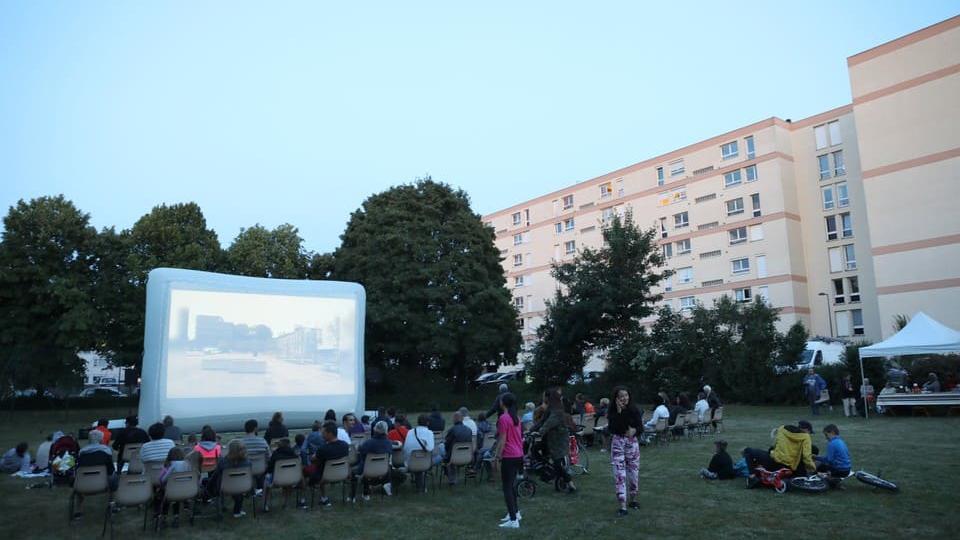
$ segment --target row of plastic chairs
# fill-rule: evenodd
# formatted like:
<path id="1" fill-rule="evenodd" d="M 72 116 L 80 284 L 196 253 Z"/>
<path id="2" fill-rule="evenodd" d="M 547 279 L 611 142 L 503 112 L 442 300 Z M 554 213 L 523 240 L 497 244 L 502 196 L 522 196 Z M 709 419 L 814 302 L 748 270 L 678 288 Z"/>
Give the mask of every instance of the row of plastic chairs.
<path id="1" fill-rule="evenodd" d="M 702 421 L 694 410 L 683 414 L 678 414 L 673 424 L 668 424 L 667 419 L 660 419 L 654 428 L 645 432 L 657 444 L 665 444 L 683 437 L 691 440 L 694 436 L 703 437 L 711 432 L 720 433 L 723 425 L 723 407 L 719 407 L 714 413 L 713 418 L 705 417 Z"/>

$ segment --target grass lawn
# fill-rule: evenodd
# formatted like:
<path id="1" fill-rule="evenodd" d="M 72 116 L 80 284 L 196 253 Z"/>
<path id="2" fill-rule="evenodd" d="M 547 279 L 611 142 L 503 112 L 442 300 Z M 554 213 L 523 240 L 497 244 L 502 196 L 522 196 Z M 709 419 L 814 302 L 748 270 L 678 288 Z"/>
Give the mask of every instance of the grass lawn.
<path id="1" fill-rule="evenodd" d="M 535 498 L 521 501 L 522 529 L 502 532 L 495 526 L 505 511 L 499 484 L 458 486 L 427 495 L 413 496 L 405 484 L 400 495 L 346 506 L 339 503 L 339 488 L 334 488 L 334 508 L 304 512 L 290 508 L 240 520 L 227 516 L 221 525 L 214 519 L 198 519 L 196 526 L 164 531 L 167 537 L 189 539 L 259 537 L 307 538 L 330 534 L 343 538 L 534 538 L 602 538 L 647 536 L 661 538 L 764 538 L 779 534 L 785 537 L 856 538 L 952 537 L 957 532 L 948 524 L 959 507 L 954 479 L 960 477 L 960 418 L 906 418 L 846 419 L 834 412 L 811 419 L 818 434 L 825 423 L 837 423 L 852 452 L 855 467 L 878 472 L 901 485 L 900 494 L 882 493 L 854 480 L 846 481 L 846 490 L 813 495 L 794 493 L 779 495 L 768 489 L 745 490 L 743 481 L 705 482 L 695 474 L 708 461 L 712 451 L 711 438 L 675 442 L 665 446 L 641 448 L 640 511 L 623 518 L 615 518 L 616 504 L 607 456 L 594 449 L 589 452 L 590 474 L 575 478 L 580 491 L 574 495 L 559 494 L 541 481 Z M 67 524 L 68 489 L 24 490 L 27 481 L 3 476 L 0 482 L 0 531 L 13 538 L 90 538 L 100 534 L 101 513 L 96 511 L 103 498 L 90 498 L 85 505 L 86 517 L 79 523 Z M 808 416 L 805 408 L 725 407 L 725 428 L 722 434 L 734 456 L 744 446 L 767 446 L 772 427 Z M 63 426 L 75 429 L 81 419 L 121 415 L 126 411 L 75 411 L 65 423 L 62 412 L 0 412 L 0 446 L 4 451 L 20 440 L 28 440 L 32 451 L 46 433 Z M 126 509 L 118 515 L 118 536 L 140 535 L 140 513 Z M 821 434 L 814 441 L 825 448 Z"/>

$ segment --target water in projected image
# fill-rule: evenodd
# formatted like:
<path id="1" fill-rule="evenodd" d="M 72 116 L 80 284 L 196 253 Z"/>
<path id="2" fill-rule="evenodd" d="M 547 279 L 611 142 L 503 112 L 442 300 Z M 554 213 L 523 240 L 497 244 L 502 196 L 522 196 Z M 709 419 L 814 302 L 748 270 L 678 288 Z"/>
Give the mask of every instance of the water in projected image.
<path id="1" fill-rule="evenodd" d="M 349 299 L 172 289 L 170 293 L 169 328 L 166 365 L 166 398 L 258 397 L 271 396 L 341 395 L 354 393 L 356 341 L 356 302 Z"/>

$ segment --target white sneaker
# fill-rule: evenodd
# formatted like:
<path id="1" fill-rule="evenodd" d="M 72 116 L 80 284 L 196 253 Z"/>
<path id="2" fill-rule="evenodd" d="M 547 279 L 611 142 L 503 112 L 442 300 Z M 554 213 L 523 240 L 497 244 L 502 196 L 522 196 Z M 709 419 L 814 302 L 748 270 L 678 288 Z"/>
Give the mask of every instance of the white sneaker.
<path id="1" fill-rule="evenodd" d="M 511 529 L 516 529 L 520 528 L 520 524 L 519 520 L 507 520 L 499 525 L 500 528 Z"/>
<path id="2" fill-rule="evenodd" d="M 383 485 L 383 489 L 387 496 L 391 496 L 392 494 L 392 487 L 390 483 L 387 483 Z"/>
<path id="3" fill-rule="evenodd" d="M 241 511 L 241 512 L 233 514 L 233 517 L 236 518 L 240 518 L 245 516 L 246 514 L 246 512 L 245 511 Z"/>
<path id="4" fill-rule="evenodd" d="M 370 496 L 368 495 L 362 495 L 362 500 L 364 501 L 368 501 L 370 500 Z"/>
<path id="5" fill-rule="evenodd" d="M 502 523 L 509 521 L 510 521 L 510 517 L 508 512 L 500 521 Z M 516 516 L 516 520 L 519 521 L 522 519 L 521 513 L 518 509 Z"/>

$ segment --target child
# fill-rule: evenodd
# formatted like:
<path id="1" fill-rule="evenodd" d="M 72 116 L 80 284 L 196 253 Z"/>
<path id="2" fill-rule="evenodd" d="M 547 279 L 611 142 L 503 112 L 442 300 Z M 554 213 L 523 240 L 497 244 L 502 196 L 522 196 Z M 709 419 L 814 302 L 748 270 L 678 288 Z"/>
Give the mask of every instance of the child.
<path id="1" fill-rule="evenodd" d="M 189 462 L 185 460 L 184 452 L 179 448 L 175 447 L 169 450 L 169 451 L 159 478 L 160 482 L 160 490 L 154 498 L 154 511 L 156 516 L 161 516 L 161 511 L 164 520 L 169 509 L 169 503 L 163 504 L 163 509 L 160 508 L 163 497 L 163 490 L 166 484 L 167 479 L 171 473 L 187 472 L 191 470 L 191 466 Z M 174 515 L 173 528 L 178 527 L 179 516 L 180 512 L 180 502 L 174 503 Z"/>
<path id="2" fill-rule="evenodd" d="M 715 452 L 707 468 L 700 470 L 700 474 L 704 479 L 713 480 L 719 479 L 722 480 L 732 479 L 736 476 L 734 471 L 732 459 L 727 452 L 727 441 L 719 440 L 715 442 Z"/>
<path id="3" fill-rule="evenodd" d="M 828 441 L 826 453 L 824 457 L 816 456 L 817 472 L 828 473 L 833 478 L 842 478 L 850 475 L 851 465 L 851 460 L 848 448 L 846 444 L 840 436 L 839 430 L 837 426 L 833 424 L 829 424 L 822 430 Z"/>

